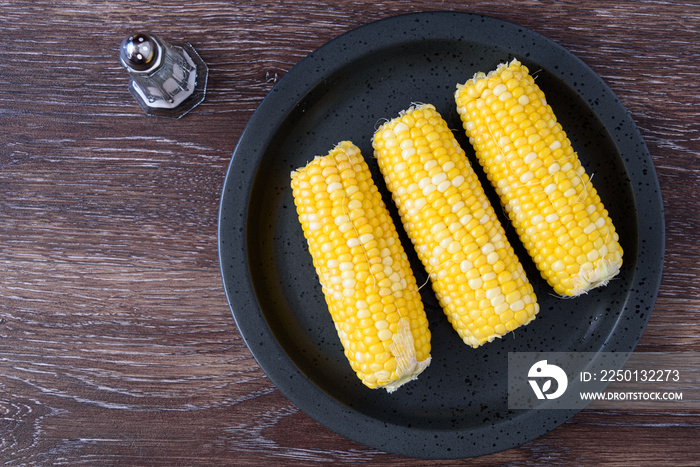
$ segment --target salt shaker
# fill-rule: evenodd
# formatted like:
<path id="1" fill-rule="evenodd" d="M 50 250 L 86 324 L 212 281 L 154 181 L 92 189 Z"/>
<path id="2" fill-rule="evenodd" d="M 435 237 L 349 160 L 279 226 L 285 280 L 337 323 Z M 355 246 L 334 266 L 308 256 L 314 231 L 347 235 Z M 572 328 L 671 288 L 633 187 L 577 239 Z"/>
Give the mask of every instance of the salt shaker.
<path id="1" fill-rule="evenodd" d="M 136 33 L 128 36 L 122 41 L 120 51 L 120 60 L 130 76 L 129 91 L 147 115 L 153 115 L 180 118 L 204 100 L 208 71 L 208 67 L 189 43 L 170 44 L 151 34 Z"/>

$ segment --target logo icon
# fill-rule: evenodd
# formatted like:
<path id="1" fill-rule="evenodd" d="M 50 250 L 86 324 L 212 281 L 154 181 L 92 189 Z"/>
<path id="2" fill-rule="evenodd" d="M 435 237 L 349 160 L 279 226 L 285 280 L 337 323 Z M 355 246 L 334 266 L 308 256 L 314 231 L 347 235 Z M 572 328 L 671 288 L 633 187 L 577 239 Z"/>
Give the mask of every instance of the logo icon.
<path id="1" fill-rule="evenodd" d="M 536 378 L 534 379 L 528 379 L 529 383 L 538 399 L 555 399 L 561 396 L 566 390 L 568 383 L 568 379 L 565 372 L 559 366 L 547 363 L 547 360 L 541 360 L 532 365 L 528 373 L 528 378 Z M 556 381 L 556 388 L 552 393 L 552 380 Z M 544 380 L 541 387 L 537 380 Z"/>

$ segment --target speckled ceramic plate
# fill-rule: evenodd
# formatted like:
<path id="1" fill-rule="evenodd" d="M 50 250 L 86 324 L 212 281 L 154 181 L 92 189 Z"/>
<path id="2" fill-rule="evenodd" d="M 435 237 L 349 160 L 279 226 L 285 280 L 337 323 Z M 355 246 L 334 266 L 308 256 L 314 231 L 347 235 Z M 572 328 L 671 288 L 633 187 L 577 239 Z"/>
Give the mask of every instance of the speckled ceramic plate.
<path id="1" fill-rule="evenodd" d="M 563 47 L 525 28 L 495 19 L 463 13 L 439 12 L 399 16 L 369 24 L 341 36 L 309 55 L 282 78 L 253 115 L 235 149 L 222 192 L 219 225 L 219 255 L 225 291 L 240 333 L 263 370 L 294 404 L 325 426 L 358 443 L 400 455 L 423 458 L 457 458 L 478 456 L 514 447 L 550 431 L 572 417 L 576 411 L 548 410 L 507 410 L 507 355 L 515 351 L 631 351 L 641 337 L 655 302 L 661 275 L 664 241 L 663 213 L 657 178 L 648 150 L 630 116 L 601 78 Z M 542 309 L 532 324 L 474 351 L 462 343 L 448 323 L 429 286 L 421 289 L 432 333 L 432 364 L 418 379 L 391 394 L 364 388 L 349 367 L 329 316 L 296 215 L 289 183 L 290 172 L 347 138 L 361 148 L 394 216 L 395 211 L 372 156 L 371 137 L 380 120 L 394 117 L 413 102 L 433 103 L 454 129 L 462 128 L 452 99 L 455 86 L 479 70 L 486 71 L 515 56 L 528 66 L 547 96 L 614 220 L 625 252 L 623 271 L 610 285 L 575 299 L 560 300 L 540 277 L 509 226 L 507 230 L 533 284 Z M 427 276 L 403 235 L 418 283 L 424 282 Z M 456 133 L 470 158 L 474 153 L 459 129 Z M 487 185 L 493 203 L 499 203 Z"/>

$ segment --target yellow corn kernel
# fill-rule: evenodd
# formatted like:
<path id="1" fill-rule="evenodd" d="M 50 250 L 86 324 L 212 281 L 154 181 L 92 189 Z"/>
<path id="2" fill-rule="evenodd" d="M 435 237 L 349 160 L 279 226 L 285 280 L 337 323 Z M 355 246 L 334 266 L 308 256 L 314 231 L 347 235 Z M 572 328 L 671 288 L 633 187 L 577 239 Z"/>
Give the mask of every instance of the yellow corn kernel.
<path id="1" fill-rule="evenodd" d="M 374 155 L 401 216 L 403 225 L 432 281 L 433 289 L 450 322 L 466 344 L 477 347 L 531 321 L 539 310 L 535 295 L 520 263 L 506 237 L 505 233 L 470 164 L 446 123 L 432 105 L 426 104 L 410 108 L 378 129 L 373 138 Z"/>
<path id="2" fill-rule="evenodd" d="M 499 195 L 513 225 L 541 274 L 558 294 L 566 296 L 576 296 L 608 283 L 621 269 L 623 252 L 613 224 L 568 138 L 527 68 L 517 60 L 500 65 L 488 74 L 478 73 L 463 85 L 457 85 L 455 100 L 466 133 L 475 149 L 477 157 Z M 508 113 L 498 115 L 488 105 L 496 98 Z"/>
<path id="3" fill-rule="evenodd" d="M 371 388 L 383 387 L 390 393 L 403 384 L 416 378 L 430 363 L 430 331 L 416 282 L 392 220 L 359 149 L 349 141 L 342 141 L 326 155 L 317 157 L 304 167 L 292 172 L 291 185 L 298 215 L 329 310 L 350 365 L 362 382 Z"/>

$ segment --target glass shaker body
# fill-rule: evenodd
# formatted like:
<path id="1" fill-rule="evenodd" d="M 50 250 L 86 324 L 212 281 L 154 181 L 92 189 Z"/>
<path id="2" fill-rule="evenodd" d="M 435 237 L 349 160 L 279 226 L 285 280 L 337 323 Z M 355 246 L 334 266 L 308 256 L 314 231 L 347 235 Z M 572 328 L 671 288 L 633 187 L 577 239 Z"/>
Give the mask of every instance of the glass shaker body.
<path id="1" fill-rule="evenodd" d="M 139 33 L 127 37 L 122 43 L 120 59 L 130 76 L 129 89 L 131 94 L 147 114 L 180 118 L 204 100 L 208 68 L 191 45 L 187 43 L 177 45 L 168 43 L 153 35 Z"/>

